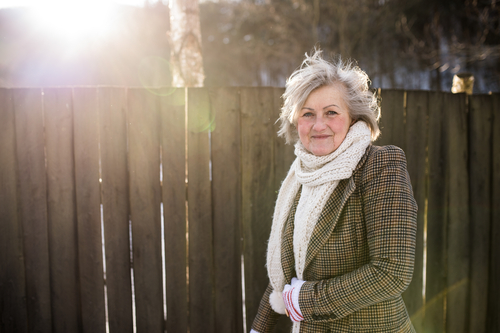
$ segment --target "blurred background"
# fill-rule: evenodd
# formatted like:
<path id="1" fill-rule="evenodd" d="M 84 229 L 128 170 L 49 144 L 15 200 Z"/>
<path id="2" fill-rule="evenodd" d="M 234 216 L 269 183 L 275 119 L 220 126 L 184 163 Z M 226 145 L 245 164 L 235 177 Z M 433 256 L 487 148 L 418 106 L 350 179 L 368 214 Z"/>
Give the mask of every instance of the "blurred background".
<path id="1" fill-rule="evenodd" d="M 337 54 L 355 59 L 370 77 L 374 88 L 395 88 L 451 91 L 453 75 L 469 71 L 475 78 L 474 93 L 500 92 L 500 2 L 496 0 L 230 0 L 199 0 L 202 41 L 202 51 L 205 74 L 204 86 L 284 86 L 286 78 L 299 66 L 305 53 L 318 44 L 328 54 Z M 167 37 L 169 26 L 169 0 L 92 1 L 42 1 L 2 0 L 0 4 L 0 87 L 88 85 L 115 85 L 119 86 L 170 85 L 172 80 L 170 61 L 170 48 Z"/>

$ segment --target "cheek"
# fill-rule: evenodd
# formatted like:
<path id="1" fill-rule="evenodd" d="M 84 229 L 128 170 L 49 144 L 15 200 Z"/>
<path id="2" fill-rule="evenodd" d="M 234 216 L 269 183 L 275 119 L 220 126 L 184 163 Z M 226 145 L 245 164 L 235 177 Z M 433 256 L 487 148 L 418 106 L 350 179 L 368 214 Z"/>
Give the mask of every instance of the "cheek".
<path id="1" fill-rule="evenodd" d="M 307 123 L 308 122 L 300 121 L 297 124 L 297 131 L 299 135 L 301 138 L 305 136 L 309 133 L 309 127 Z"/>
<path id="2" fill-rule="evenodd" d="M 330 122 L 329 126 L 333 132 L 337 134 L 338 135 L 347 134 L 347 132 L 349 128 L 349 122 L 345 119 L 335 119 Z"/>

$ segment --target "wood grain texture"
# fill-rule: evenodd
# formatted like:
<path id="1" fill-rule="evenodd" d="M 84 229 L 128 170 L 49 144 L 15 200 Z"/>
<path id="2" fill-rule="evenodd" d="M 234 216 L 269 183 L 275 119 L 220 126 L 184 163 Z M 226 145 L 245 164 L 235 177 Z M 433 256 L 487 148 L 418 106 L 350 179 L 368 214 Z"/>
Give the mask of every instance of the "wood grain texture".
<path id="1" fill-rule="evenodd" d="M 471 232 L 471 256 L 470 279 L 470 314 L 469 332 L 486 333 L 489 267 L 490 255 L 491 213 L 491 197 L 492 157 L 491 150 L 492 144 L 493 102 L 490 95 L 474 95 L 470 97 L 469 112 L 469 172 Z"/>
<path id="2" fill-rule="evenodd" d="M 447 115 L 443 112 L 444 102 L 442 94 L 431 93 L 430 98 L 428 150 L 429 168 L 429 179 L 427 225 L 427 240 L 426 297 L 425 311 L 423 314 L 425 319 L 423 331 L 436 332 L 445 332 L 445 312 L 446 276 L 446 262 L 447 250 L 446 246 L 448 211 L 448 198 L 449 194 L 446 190 L 449 182 L 447 175 L 448 151 L 447 146 L 448 142 L 447 131 Z"/>
<path id="3" fill-rule="evenodd" d="M 500 94 L 496 93 L 491 96 L 493 101 L 493 126 L 492 131 L 493 135 L 492 142 L 492 180 L 491 184 L 492 188 L 492 202 L 491 206 L 492 208 L 491 231 L 490 266 L 488 292 L 488 299 L 487 332 L 500 332 L 500 301 L 500 286 L 497 281 L 500 281 L 500 216 L 500 175 L 498 171 L 500 168 Z"/>
<path id="4" fill-rule="evenodd" d="M 52 330 L 52 318 L 50 292 L 50 285 L 49 252 L 47 218 L 47 188 L 44 147 L 44 131 L 42 101 L 42 94 L 41 89 L 13 89 L 13 94 L 15 109 L 16 144 L 18 167 L 19 201 L 19 209 L 23 228 L 25 263 L 26 281 L 26 296 L 29 332 L 48 332 Z"/>
<path id="5" fill-rule="evenodd" d="M 288 172 L 291 165 L 295 159 L 294 148 L 294 142 L 287 144 L 285 138 L 278 137 L 278 132 L 280 127 L 279 116 L 281 111 L 282 101 L 281 97 L 284 92 L 284 88 L 273 88 L 273 97 L 272 120 L 273 124 L 274 154 L 275 184 L 274 187 L 275 196 L 276 198 L 280 187 Z"/>
<path id="6" fill-rule="evenodd" d="M 214 239 L 212 215 L 212 197 L 210 179 L 210 167 L 209 132 L 212 122 L 208 90 L 201 88 L 189 88 L 187 97 L 188 119 L 188 206 L 189 232 L 189 326 L 191 332 L 215 332 L 215 305 L 213 296 L 214 286 L 214 250 L 213 245 Z"/>
<path id="7" fill-rule="evenodd" d="M 99 127 L 100 138 L 102 210 L 105 244 L 106 266 L 106 278 L 109 326 L 110 332 L 133 332 L 132 306 L 132 298 L 129 229 L 129 216 L 130 212 L 127 155 L 127 123 L 126 114 L 127 110 L 126 89 L 122 88 L 99 88 L 98 93 Z"/>
<path id="8" fill-rule="evenodd" d="M 185 89 L 177 89 L 171 94 L 166 94 L 160 98 L 161 128 L 162 162 L 163 181 L 162 186 L 162 195 L 164 219 L 165 259 L 166 283 L 166 299 L 167 313 L 166 328 L 167 332 L 188 332 L 188 304 L 186 266 L 187 268 L 186 227 L 186 184 L 185 179 L 186 175 L 185 118 Z"/>
<path id="9" fill-rule="evenodd" d="M 468 129 L 466 99 L 466 94 L 449 94 L 444 94 L 444 100 L 447 128 L 449 158 L 447 172 L 450 181 L 448 189 L 449 197 L 448 207 L 449 211 L 448 219 L 447 262 L 447 315 L 446 322 L 448 332 L 468 332 L 469 281 L 470 263 L 470 230 L 469 213 L 468 150 Z"/>
<path id="10" fill-rule="evenodd" d="M 160 98 L 161 129 L 162 161 L 163 182 L 162 187 L 163 212 L 164 220 L 166 288 L 167 315 L 166 332 L 187 332 L 188 326 L 187 282 L 186 275 L 187 258 L 186 243 L 186 168 L 186 156 L 185 93 L 184 89 L 177 89 L 171 94 L 166 94 Z"/>
<path id="11" fill-rule="evenodd" d="M 274 139 L 275 135 L 274 126 L 275 117 L 274 106 L 274 97 L 271 90 L 262 88 L 244 88 L 240 90 L 241 96 L 241 115 L 242 161 L 242 216 L 244 243 L 245 287 L 247 328 L 250 328 L 257 311 L 260 301 L 268 283 L 267 273 L 265 268 L 267 243 L 269 237 L 276 194 L 275 189 L 274 156 Z"/>
<path id="12" fill-rule="evenodd" d="M 75 183 L 73 132 L 72 89 L 53 88 L 44 90 L 43 104 L 45 127 L 47 182 L 47 199 L 51 289 L 51 298 L 53 325 L 53 332 L 78 332 L 81 326 L 78 272 L 78 254 Z"/>
<path id="13" fill-rule="evenodd" d="M 240 150 L 241 145 L 239 132 L 240 118 L 240 100 L 237 88 L 220 88 L 209 91 L 210 102 L 214 124 L 211 136 L 212 185 L 214 245 L 215 283 L 215 332 L 242 332 L 243 328 L 242 313 L 241 254 L 241 236 L 240 227 L 241 205 Z"/>
<path id="14" fill-rule="evenodd" d="M 24 259 L 21 221 L 18 214 L 18 202 L 16 148 L 15 131 L 15 116 L 11 90 L 2 88 L 0 92 L 0 206 L 0 324 L 0 332 L 27 332 L 26 294 L 25 285 Z"/>
<path id="15" fill-rule="evenodd" d="M 427 120 L 429 113 L 429 92 L 423 92 L 407 91 L 407 103 L 404 129 L 405 128 L 404 150 L 407 158 L 407 168 L 411 179 L 414 197 L 419 208 L 417 218 L 417 231 L 415 255 L 414 269 L 412 281 L 410 285 L 403 295 L 410 316 L 414 316 L 414 325 L 420 328 L 421 324 L 415 315 L 421 311 L 424 305 L 422 293 L 423 279 L 424 230 L 425 226 L 425 212 L 427 189 L 427 176 L 426 172 L 427 162 L 428 126 Z M 392 126 L 400 128 L 401 124 L 394 123 Z"/>
<path id="16" fill-rule="evenodd" d="M 100 206 L 101 198 L 99 178 L 99 121 L 96 88 L 73 88 L 74 147 L 75 163 L 76 211 L 77 212 L 79 273 L 82 326 L 84 333 L 106 333 L 105 302 L 104 291 L 103 260 L 101 234 L 101 223 Z"/>
<path id="17" fill-rule="evenodd" d="M 379 127 L 382 133 L 374 144 L 382 146 L 385 145 L 395 145 L 405 150 L 406 143 L 405 140 L 405 127 L 406 123 L 405 119 L 406 113 L 405 104 L 406 92 L 403 90 L 381 90 L 381 117 L 379 121 Z"/>
<path id="18" fill-rule="evenodd" d="M 161 218 L 160 155 L 160 121 L 158 103 L 156 96 L 146 89 L 128 89 L 128 142 L 129 152 L 128 159 L 130 186 L 130 207 L 132 226 L 132 241 L 137 333 L 147 332 L 163 332 L 164 328 L 161 247 Z"/>
<path id="19" fill-rule="evenodd" d="M 275 202 L 281 185 L 287 174 L 291 165 L 296 157 L 294 153 L 294 143 L 288 144 L 285 143 L 285 139 L 277 136 L 278 130 L 279 132 L 280 122 L 276 122 L 281 111 L 282 101 L 281 97 L 284 92 L 284 88 L 273 88 L 273 106 L 272 113 L 273 115 L 272 120 L 274 124 L 273 132 L 274 144 L 274 189 L 272 201 Z M 275 328 L 275 333 L 285 333 L 291 331 L 292 323 L 287 316 L 280 316 Z"/>

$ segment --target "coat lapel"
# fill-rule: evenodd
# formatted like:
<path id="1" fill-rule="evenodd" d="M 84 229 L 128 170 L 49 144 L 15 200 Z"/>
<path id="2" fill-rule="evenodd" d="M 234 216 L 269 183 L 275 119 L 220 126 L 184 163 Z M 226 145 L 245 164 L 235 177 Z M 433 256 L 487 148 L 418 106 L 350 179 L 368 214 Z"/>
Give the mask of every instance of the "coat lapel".
<path id="1" fill-rule="evenodd" d="M 342 210 L 349 197 L 354 191 L 356 187 L 353 176 L 348 179 L 341 180 L 336 188 L 328 200 L 320 216 L 310 239 L 306 256 L 306 260 L 304 269 L 304 273 L 306 271 L 308 266 L 324 244 L 328 240 L 336 225 Z"/>
<path id="2" fill-rule="evenodd" d="M 290 214 L 286 223 L 282 238 L 281 255 L 281 259 L 282 267 L 286 283 L 290 283 L 291 279 L 296 276 L 295 269 L 295 264 L 293 246 L 294 219 L 296 210 L 300 196 L 302 187 L 300 188 L 295 199 L 294 203 L 291 208 Z"/>

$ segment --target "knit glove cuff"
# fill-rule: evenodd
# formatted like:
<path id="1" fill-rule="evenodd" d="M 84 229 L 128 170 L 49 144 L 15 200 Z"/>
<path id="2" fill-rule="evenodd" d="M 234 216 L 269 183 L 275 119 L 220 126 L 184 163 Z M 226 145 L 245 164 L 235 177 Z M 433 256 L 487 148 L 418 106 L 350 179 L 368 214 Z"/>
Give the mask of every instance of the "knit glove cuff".
<path id="1" fill-rule="evenodd" d="M 299 322 L 304 320 L 302 313 L 299 306 L 299 296 L 300 290 L 305 281 L 296 279 L 298 278 L 293 278 L 290 284 L 285 285 L 283 292 L 283 299 L 290 318 L 294 322 Z"/>

